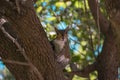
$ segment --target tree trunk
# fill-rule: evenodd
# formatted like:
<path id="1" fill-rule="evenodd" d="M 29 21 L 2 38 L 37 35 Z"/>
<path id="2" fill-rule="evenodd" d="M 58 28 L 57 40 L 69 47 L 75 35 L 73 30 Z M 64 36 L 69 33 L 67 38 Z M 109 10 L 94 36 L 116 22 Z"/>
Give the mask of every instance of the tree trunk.
<path id="1" fill-rule="evenodd" d="M 96 68 L 98 72 L 98 80 L 117 80 L 118 76 L 118 53 L 116 45 L 115 36 L 114 36 L 112 31 L 111 28 L 108 30 L 108 34 L 106 35 L 104 43 L 102 52 L 101 53 L 98 57 L 97 59 L 97 63 Z"/>
<path id="2" fill-rule="evenodd" d="M 106 5 L 108 14 L 111 14 L 109 15 L 114 17 L 114 18 L 110 18 L 110 21 L 108 20 L 103 16 L 98 6 L 98 4 L 96 0 L 88 0 L 90 8 L 92 12 L 94 18 L 96 22 L 96 25 L 98 20 L 99 20 L 101 33 L 103 34 L 105 38 L 104 40 L 103 49 L 101 53 L 97 58 L 96 63 L 97 63 L 96 65 L 96 69 L 98 72 L 98 80 L 117 80 L 118 78 L 118 56 L 120 56 L 119 53 L 120 55 L 119 51 L 120 53 L 119 48 L 120 48 L 119 45 L 120 38 L 118 34 L 120 30 L 119 29 L 118 25 L 119 21 L 117 21 L 113 20 L 115 19 L 114 15 L 115 17 L 115 13 L 110 11 L 114 9 L 117 10 L 112 6 L 120 6 L 119 4 L 120 1 L 116 0 L 112 1 L 114 0 L 104 0 L 106 1 Z M 116 27 L 117 27 L 117 29 L 113 28 Z M 117 16 L 116 19 L 118 16 L 117 14 Z M 99 10 L 97 10 L 98 8 Z M 117 22 L 117 24 L 115 23 Z"/>
<path id="3" fill-rule="evenodd" d="M 64 80 L 64 77 L 62 72 L 63 71 L 58 69 L 58 66 L 54 58 L 52 49 L 47 38 L 46 34 L 41 25 L 38 18 L 37 17 L 35 11 L 33 7 L 32 0 L 28 0 L 24 3 L 26 4 L 20 4 L 20 14 L 18 13 L 16 9 L 14 9 L 15 5 L 11 4 L 12 3 L 5 1 L 7 0 L 0 0 L 0 17 L 2 17 L 6 18 L 11 25 L 8 27 L 10 28 L 5 30 L 9 32 L 9 29 L 11 29 L 10 32 L 11 35 L 16 34 L 14 35 L 18 37 L 14 37 L 22 47 L 25 51 L 24 51 L 26 56 L 29 58 L 27 60 L 24 55 L 19 51 L 18 50 L 18 46 L 17 48 L 14 42 L 12 42 L 0 29 L 0 55 L 3 61 L 6 60 L 11 61 L 13 62 L 4 62 L 4 63 L 17 80 Z M 16 64 L 15 62 L 27 63 L 25 64 L 27 65 L 20 64 Z M 38 71 L 39 75 L 38 75 L 36 71 Z M 36 68 L 34 69 L 31 68 Z"/>

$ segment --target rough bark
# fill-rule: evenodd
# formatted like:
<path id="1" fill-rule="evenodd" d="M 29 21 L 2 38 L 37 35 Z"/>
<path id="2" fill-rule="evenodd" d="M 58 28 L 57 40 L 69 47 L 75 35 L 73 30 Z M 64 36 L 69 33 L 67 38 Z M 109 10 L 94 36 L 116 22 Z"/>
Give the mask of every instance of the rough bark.
<path id="1" fill-rule="evenodd" d="M 23 6 L 21 3 L 20 8 L 20 14 L 17 13 L 16 9 L 14 9 L 15 5 L 11 5 L 8 1 L 7 3 L 6 0 L 0 0 L 0 17 L 3 16 L 7 19 L 10 24 L 11 24 L 10 28 L 13 35 L 15 33 L 16 38 L 25 51 L 25 53 L 31 62 L 31 64 L 35 66 L 38 70 L 41 75 L 40 79 L 37 74 L 36 76 L 36 73 L 32 71 L 31 66 L 20 65 L 13 63 L 12 65 L 10 62 L 6 63 L 4 63 L 17 80 L 64 80 L 64 77 L 62 71 L 58 69 L 56 61 L 55 61 L 53 56 L 53 52 L 50 45 L 45 32 L 42 27 L 37 17 L 34 9 L 32 5 L 32 0 L 27 0 L 27 1 Z M 0 56 L 1 56 L 3 60 L 9 60 L 23 62 L 28 63 L 28 62 L 22 54 L 17 49 L 16 45 L 4 35 L 0 29 Z"/>
<path id="2" fill-rule="evenodd" d="M 101 80 L 117 80 L 118 76 L 118 71 L 117 73 L 118 69 L 118 53 L 116 45 L 115 37 L 111 28 L 110 28 L 105 38 L 105 39 L 102 52 L 101 53 L 98 57 L 97 59 L 97 63 L 96 67 L 98 72 L 98 79 Z"/>

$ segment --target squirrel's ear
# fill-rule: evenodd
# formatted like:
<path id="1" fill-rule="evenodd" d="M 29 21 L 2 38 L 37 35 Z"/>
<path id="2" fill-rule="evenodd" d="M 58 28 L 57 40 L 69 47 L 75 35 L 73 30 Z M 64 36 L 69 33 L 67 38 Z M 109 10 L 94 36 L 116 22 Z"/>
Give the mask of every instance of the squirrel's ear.
<path id="1" fill-rule="evenodd" d="M 65 32 L 68 32 L 70 29 L 69 25 L 65 30 Z"/>
<path id="2" fill-rule="evenodd" d="M 58 30 L 55 26 L 54 28 L 56 33 L 58 33 Z"/>
<path id="3" fill-rule="evenodd" d="M 56 29 L 58 28 L 54 27 L 55 30 L 58 30 Z"/>
<path id="4" fill-rule="evenodd" d="M 55 31 L 57 31 L 59 30 L 55 27 L 54 26 Z"/>

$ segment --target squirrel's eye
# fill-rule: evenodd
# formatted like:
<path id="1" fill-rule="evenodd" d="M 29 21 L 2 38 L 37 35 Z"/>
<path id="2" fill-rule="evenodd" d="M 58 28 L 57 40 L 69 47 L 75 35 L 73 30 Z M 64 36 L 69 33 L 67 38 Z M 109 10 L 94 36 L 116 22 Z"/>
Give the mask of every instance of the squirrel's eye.
<path id="1" fill-rule="evenodd" d="M 58 31 L 56 34 L 59 35 Z"/>
<path id="2" fill-rule="evenodd" d="M 58 33 L 57 36 L 61 37 L 61 34 Z"/>

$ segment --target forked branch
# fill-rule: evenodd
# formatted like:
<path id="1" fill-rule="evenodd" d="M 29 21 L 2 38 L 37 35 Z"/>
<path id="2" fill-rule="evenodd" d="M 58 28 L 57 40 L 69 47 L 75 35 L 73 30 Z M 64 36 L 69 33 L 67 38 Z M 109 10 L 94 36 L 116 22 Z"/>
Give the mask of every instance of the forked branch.
<path id="1" fill-rule="evenodd" d="M 82 77 L 89 78 L 89 74 L 97 69 L 96 68 L 95 65 L 96 67 L 96 63 L 94 63 L 85 67 L 85 68 L 81 70 L 77 68 L 77 64 L 72 63 L 70 66 L 71 68 L 71 72 L 69 72 L 66 74 L 70 77 L 69 78 L 68 80 L 72 80 L 73 76 L 76 75 Z"/>

